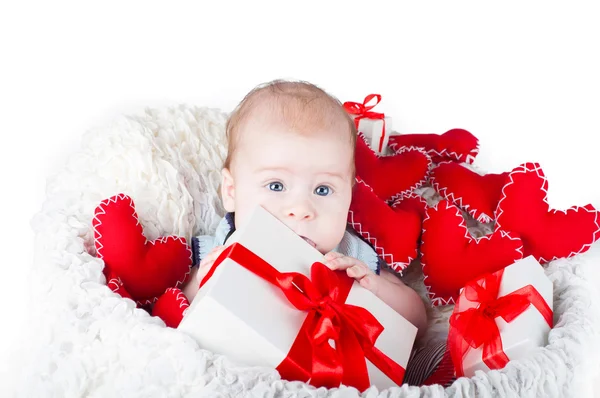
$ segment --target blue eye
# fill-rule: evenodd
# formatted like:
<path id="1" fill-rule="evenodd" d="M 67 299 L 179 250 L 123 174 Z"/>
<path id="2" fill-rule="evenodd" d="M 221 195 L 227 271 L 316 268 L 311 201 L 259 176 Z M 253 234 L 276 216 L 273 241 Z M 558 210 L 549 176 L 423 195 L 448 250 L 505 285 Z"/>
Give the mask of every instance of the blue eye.
<path id="1" fill-rule="evenodd" d="M 315 189 L 315 194 L 319 195 L 320 196 L 328 196 L 332 191 L 330 187 L 323 185 L 321 185 Z"/>
<path id="2" fill-rule="evenodd" d="M 279 192 L 283 191 L 283 184 L 280 182 L 273 182 L 267 185 L 271 191 Z"/>

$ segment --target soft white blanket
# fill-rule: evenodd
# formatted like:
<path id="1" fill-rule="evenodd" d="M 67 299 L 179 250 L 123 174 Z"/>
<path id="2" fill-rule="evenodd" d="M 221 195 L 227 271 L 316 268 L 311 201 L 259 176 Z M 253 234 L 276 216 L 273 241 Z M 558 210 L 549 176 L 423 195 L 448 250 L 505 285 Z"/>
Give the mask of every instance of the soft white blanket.
<path id="1" fill-rule="evenodd" d="M 171 234 L 187 237 L 212 232 L 223 213 L 217 194 L 220 168 L 225 155 L 224 127 L 227 116 L 218 110 L 181 106 L 176 108 L 150 109 L 141 115 L 124 118 L 107 127 L 88 132 L 83 139 L 82 148 L 72 157 L 62 172 L 49 181 L 46 202 L 33 222 L 36 236 L 35 251 L 33 305 L 29 312 L 28 325 L 12 363 L 13 372 L 3 386 L 15 387 L 14 395 L 25 397 L 192 397 L 241 396 L 284 397 L 291 396 L 348 397 L 359 396 L 356 390 L 348 388 L 331 390 L 315 389 L 302 383 L 281 381 L 273 369 L 235 367 L 225 358 L 200 349 L 192 339 L 136 308 L 132 301 L 121 298 L 106 288 L 102 261 L 95 259 L 91 226 L 94 208 L 101 200 L 121 192 L 132 196 L 148 239 Z M 571 259 L 552 262 L 546 270 L 555 287 L 555 326 L 549 335 L 549 346 L 536 350 L 528 359 L 511 362 L 504 370 L 478 374 L 473 379 L 461 378 L 445 390 L 440 386 L 418 388 L 407 386 L 380 392 L 373 388 L 364 393 L 364 397 L 474 397 L 581 396 L 582 387 L 596 368 L 600 322 L 596 289 L 590 282 L 590 274 L 600 267 L 600 248 L 596 244 L 589 252 Z M 430 310 L 431 326 L 427 339 L 444 339 L 449 312 Z M 417 266 L 405 277 L 423 295 L 422 275 Z"/>

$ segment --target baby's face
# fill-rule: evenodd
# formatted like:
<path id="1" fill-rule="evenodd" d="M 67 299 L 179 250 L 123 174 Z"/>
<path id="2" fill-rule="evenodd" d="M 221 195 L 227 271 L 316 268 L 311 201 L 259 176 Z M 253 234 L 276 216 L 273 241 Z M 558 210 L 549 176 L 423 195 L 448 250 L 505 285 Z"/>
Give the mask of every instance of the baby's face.
<path id="1" fill-rule="evenodd" d="M 351 146 L 349 134 L 327 131 L 301 135 L 293 132 L 283 131 L 277 127 L 249 125 L 242 137 L 235 152 L 230 175 L 228 170 L 224 170 L 223 196 L 225 207 L 228 211 L 235 211 L 235 222 L 237 226 L 242 226 L 252 210 L 258 205 L 263 207 L 322 253 L 326 253 L 334 249 L 340 242 L 345 232 L 352 191 L 353 152 Z M 227 178 L 233 179 L 228 192 Z"/>

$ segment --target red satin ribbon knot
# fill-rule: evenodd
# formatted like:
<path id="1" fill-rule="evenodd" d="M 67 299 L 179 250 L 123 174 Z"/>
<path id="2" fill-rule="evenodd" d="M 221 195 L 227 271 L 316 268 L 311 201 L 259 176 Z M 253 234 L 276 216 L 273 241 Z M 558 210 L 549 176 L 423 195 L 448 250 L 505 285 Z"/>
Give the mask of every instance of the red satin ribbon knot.
<path id="1" fill-rule="evenodd" d="M 464 356 L 469 348 L 478 348 L 483 346 L 483 362 L 491 369 L 501 369 L 508 363 L 509 359 L 504 352 L 500 332 L 494 318 L 501 317 L 508 323 L 512 321 L 532 305 L 541 313 L 548 325 L 552 328 L 552 310 L 536 289 L 531 284 L 502 297 L 498 297 L 499 289 L 503 274 L 503 270 L 495 273 L 487 275 L 475 281 L 469 282 L 465 287 L 463 293 L 465 299 L 478 305 L 477 307 L 454 313 L 450 318 L 450 329 L 448 341 L 450 351 L 455 367 L 457 377 L 464 376 L 463 361 Z"/>
<path id="2" fill-rule="evenodd" d="M 370 386 L 365 357 L 398 384 L 402 384 L 405 370 L 376 348 L 374 344 L 384 328 L 370 312 L 363 308 L 344 303 L 354 280 L 341 273 L 332 271 L 322 263 L 316 262 L 311 266 L 311 280 L 301 273 L 281 273 L 271 266 L 258 256 L 239 243 L 235 243 L 223 251 L 202 282 L 201 286 L 209 279 L 222 261 L 229 258 L 280 289 L 291 304 L 297 309 L 309 312 L 288 355 L 277 368 L 283 378 L 289 380 L 310 381 L 313 386 L 330 388 L 337 387 L 342 383 L 364 391 Z M 335 348 L 330 345 L 330 340 L 334 342 Z"/>
<path id="3" fill-rule="evenodd" d="M 385 114 L 371 111 L 381 100 L 381 94 L 368 94 L 362 103 L 348 101 L 343 104 L 344 109 L 350 114 L 355 116 L 354 121 L 356 128 L 359 129 L 360 120 L 364 118 L 373 119 L 379 119 L 383 120 L 383 124 L 378 147 L 379 152 L 382 152 L 385 135 Z M 374 99 L 375 99 L 375 103 L 371 105 L 367 105 Z"/>

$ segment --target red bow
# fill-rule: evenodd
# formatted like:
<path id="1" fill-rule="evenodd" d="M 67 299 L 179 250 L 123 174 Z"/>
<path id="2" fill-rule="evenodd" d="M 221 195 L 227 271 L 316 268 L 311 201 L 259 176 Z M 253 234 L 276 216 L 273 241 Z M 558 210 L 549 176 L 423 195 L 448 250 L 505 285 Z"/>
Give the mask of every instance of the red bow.
<path id="1" fill-rule="evenodd" d="M 383 144 L 385 136 L 385 117 L 384 113 L 379 113 L 371 111 L 381 100 L 381 94 L 368 94 L 362 103 L 346 101 L 343 105 L 344 109 L 351 115 L 355 115 L 354 122 L 357 129 L 358 129 L 360 120 L 364 118 L 373 119 L 379 119 L 383 120 L 383 126 L 378 147 L 380 153 L 383 149 Z M 376 100 L 373 105 L 366 105 L 374 99 Z"/>
<path id="2" fill-rule="evenodd" d="M 311 280 L 299 273 L 281 273 L 255 254 L 240 244 L 236 242 L 223 252 L 202 282 L 201 287 L 210 277 L 216 268 L 225 258 L 229 258 L 251 271 L 268 282 L 280 288 L 292 305 L 308 314 L 287 356 L 277 369 L 284 379 L 307 381 L 317 387 L 338 387 L 341 383 L 364 391 L 370 386 L 365 357 L 398 384 L 403 384 L 404 369 L 376 348 L 374 344 L 384 328 L 371 313 L 363 308 L 344 303 L 353 282 L 346 274 L 334 272 L 318 261 L 311 266 Z M 334 342 L 335 348 L 331 347 L 330 340 Z"/>
<path id="3" fill-rule="evenodd" d="M 469 301 L 480 304 L 475 308 L 470 308 L 461 312 L 455 312 L 450 318 L 450 331 L 448 341 L 450 351 L 455 367 L 457 377 L 464 376 L 463 363 L 464 355 L 470 347 L 475 348 L 483 347 L 483 361 L 491 369 L 501 369 L 508 363 L 509 359 L 504 352 L 500 333 L 494 318 L 502 317 L 508 324 L 523 312 L 532 304 L 542 315 L 550 327 L 552 327 L 552 311 L 544 299 L 531 284 L 502 297 L 498 297 L 499 289 L 503 274 L 502 270 L 491 274 L 487 275 L 478 280 L 469 282 L 464 288 L 463 297 Z"/>

